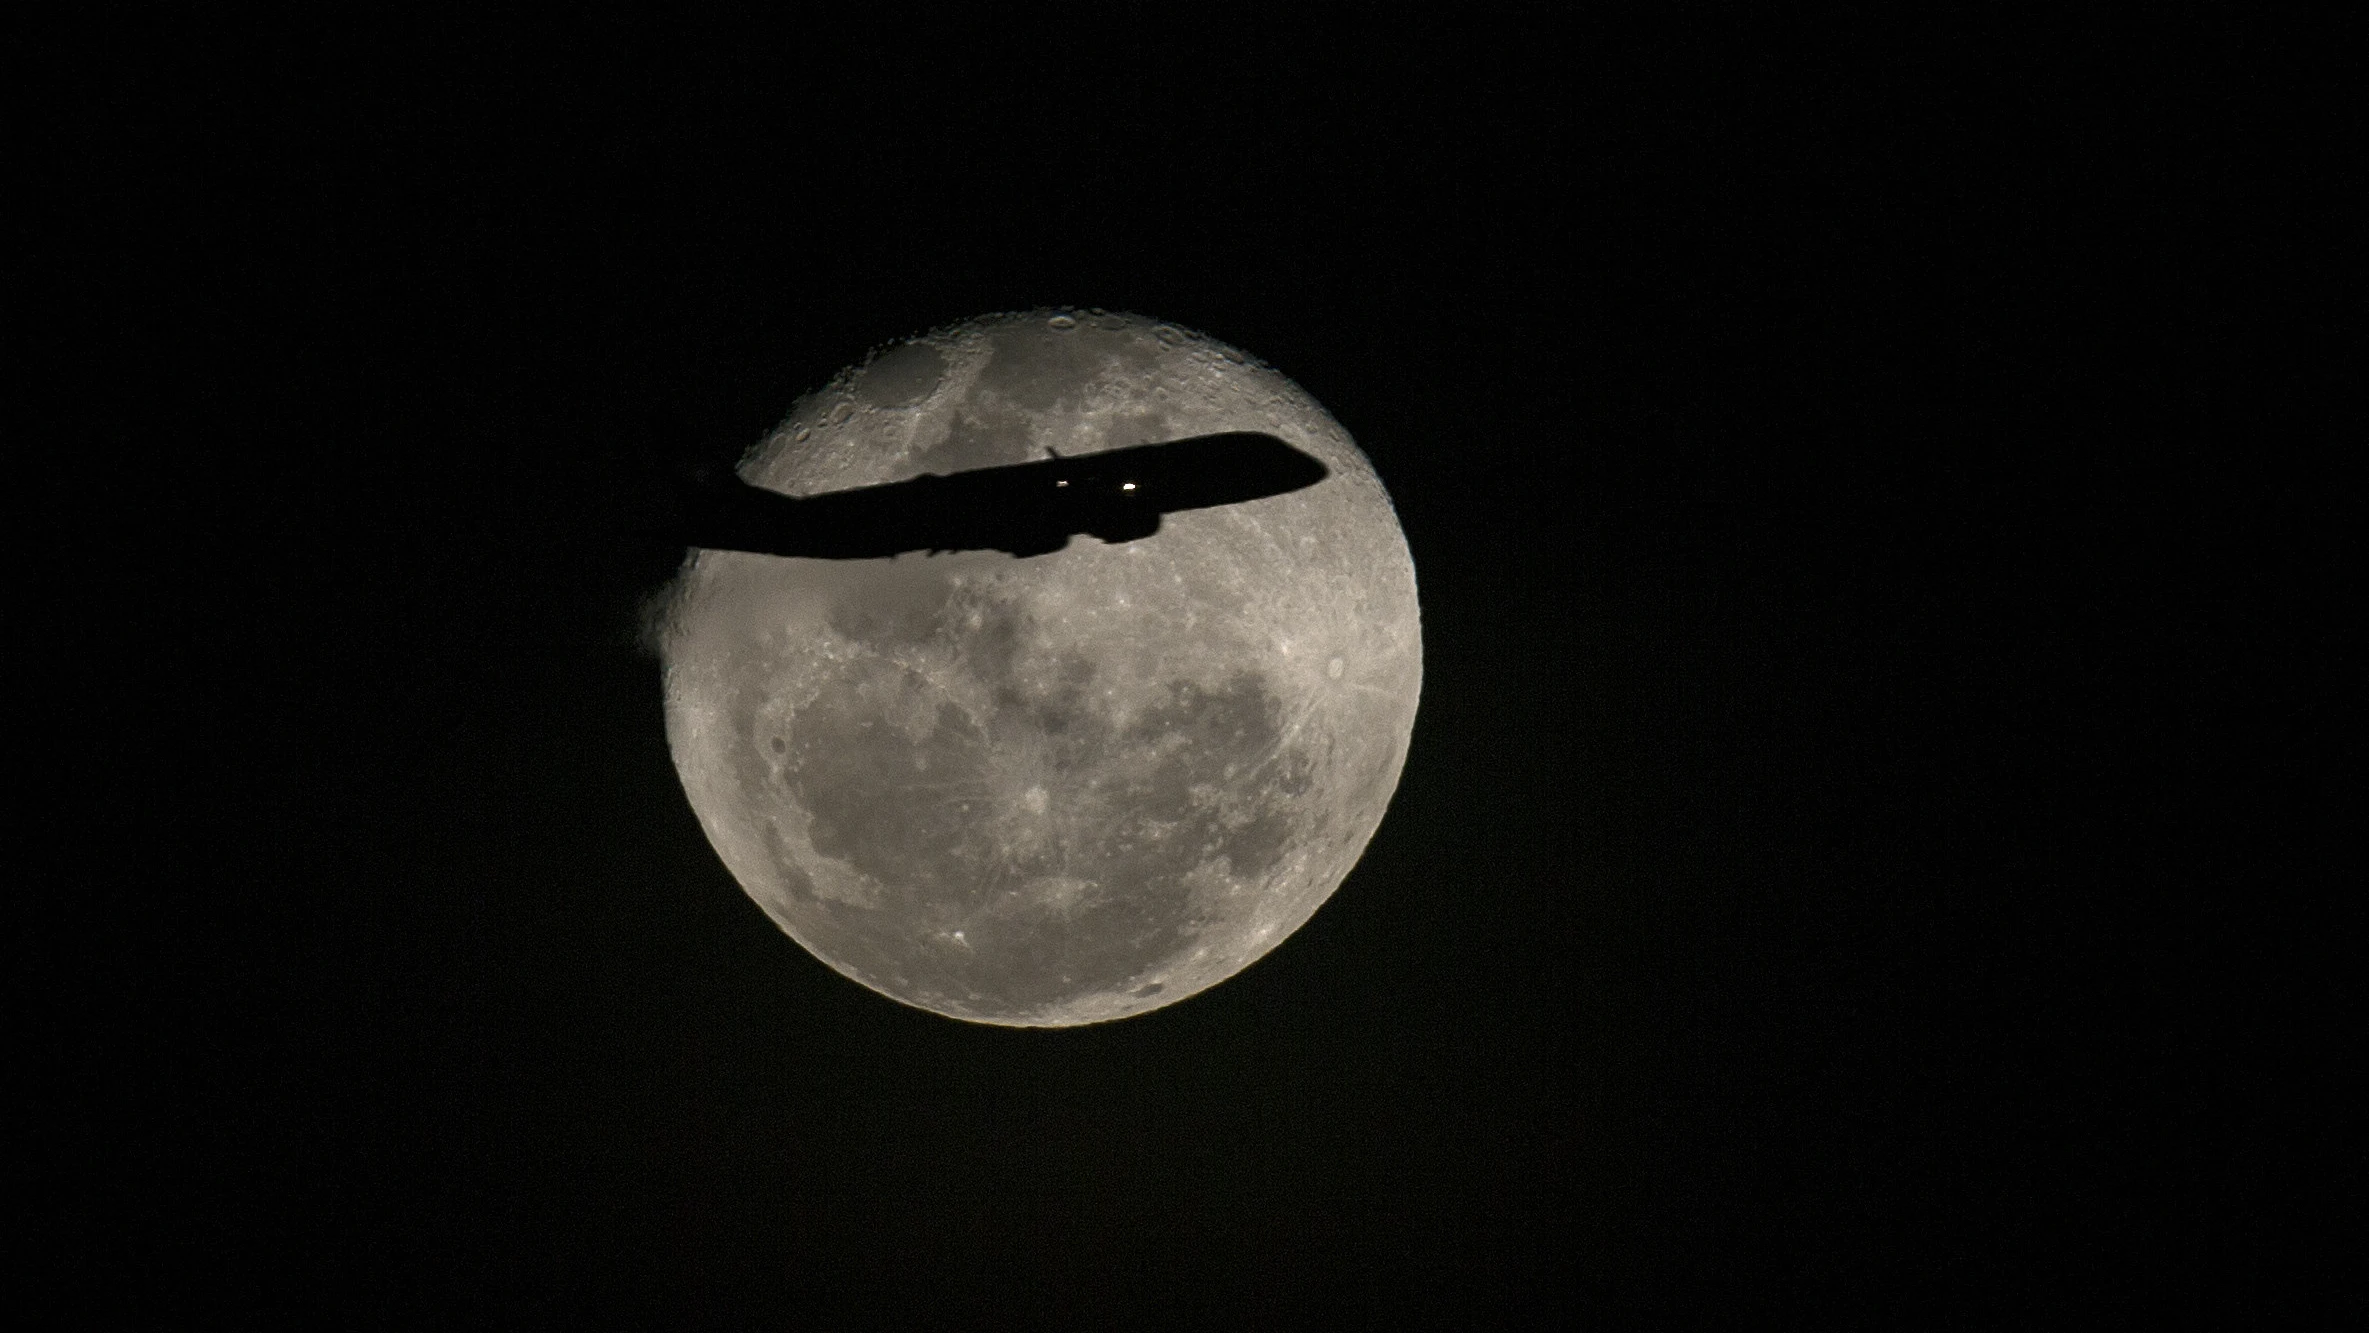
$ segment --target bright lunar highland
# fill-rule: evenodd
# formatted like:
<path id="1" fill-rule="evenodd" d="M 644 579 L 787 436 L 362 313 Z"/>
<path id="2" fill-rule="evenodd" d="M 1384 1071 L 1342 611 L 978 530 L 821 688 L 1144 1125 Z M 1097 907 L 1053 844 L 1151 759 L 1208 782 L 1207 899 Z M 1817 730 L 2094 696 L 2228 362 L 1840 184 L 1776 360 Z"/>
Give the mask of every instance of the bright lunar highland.
<path id="1" fill-rule="evenodd" d="M 1023 559 L 990 552 L 833 562 L 701 549 L 685 561 L 662 630 L 666 718 L 672 755 L 704 832 L 744 889 L 785 932 L 838 972 L 905 1004 L 968 1021 L 1058 1027 L 1128 1017 L 1202 991 L 1254 962 L 1305 922 L 1349 874 L 1384 814 L 1406 757 L 1422 679 L 1414 567 L 1385 490 L 1343 427 L 1294 383 L 1241 350 L 1135 315 L 1048 310 L 977 318 L 883 350 L 809 396 L 740 465 L 746 482 L 795 496 L 1225 432 L 1264 431 L 1319 459 L 1331 474 L 1312 487 L 1259 501 L 1169 514 L 1157 534 L 1117 545 L 1080 535 L 1057 553 Z"/>

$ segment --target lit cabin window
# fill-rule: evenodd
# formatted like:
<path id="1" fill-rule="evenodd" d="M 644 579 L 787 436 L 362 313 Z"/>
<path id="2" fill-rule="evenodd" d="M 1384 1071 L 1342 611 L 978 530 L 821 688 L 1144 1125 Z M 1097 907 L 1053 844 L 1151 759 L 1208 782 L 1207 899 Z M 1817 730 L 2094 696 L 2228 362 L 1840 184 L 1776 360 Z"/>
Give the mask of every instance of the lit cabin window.
<path id="1" fill-rule="evenodd" d="M 1123 490 L 1131 491 L 1136 489 L 1136 484 L 1132 482 L 1126 482 L 1121 485 Z"/>

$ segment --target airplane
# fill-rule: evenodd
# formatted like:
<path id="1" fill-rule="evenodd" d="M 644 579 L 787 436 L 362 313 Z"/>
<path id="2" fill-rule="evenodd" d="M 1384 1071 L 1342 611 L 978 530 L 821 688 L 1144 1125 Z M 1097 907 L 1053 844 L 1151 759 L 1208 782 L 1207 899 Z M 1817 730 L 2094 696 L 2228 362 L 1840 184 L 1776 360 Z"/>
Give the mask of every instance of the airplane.
<path id="1" fill-rule="evenodd" d="M 823 559 L 876 559 L 905 553 L 998 550 L 1023 558 L 1057 552 L 1081 532 L 1115 545 L 1156 534 L 1165 514 L 1266 498 L 1311 486 L 1329 475 L 1325 465 L 1275 436 L 1254 432 L 1229 432 L 1066 457 L 1047 449 L 1047 459 L 794 498 L 736 481 L 705 489 L 687 506 L 683 544 L 696 547 Z"/>

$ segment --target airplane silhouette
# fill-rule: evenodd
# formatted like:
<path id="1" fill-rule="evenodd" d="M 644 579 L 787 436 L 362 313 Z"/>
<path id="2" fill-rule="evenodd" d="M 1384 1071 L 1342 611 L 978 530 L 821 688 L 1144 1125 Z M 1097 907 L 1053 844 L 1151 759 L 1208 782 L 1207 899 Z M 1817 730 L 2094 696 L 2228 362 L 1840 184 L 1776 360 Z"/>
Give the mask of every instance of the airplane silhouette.
<path id="1" fill-rule="evenodd" d="M 1168 513 L 1277 496 L 1312 485 L 1329 475 L 1324 464 L 1270 434 L 1230 432 L 1075 456 L 1052 454 L 1047 459 L 794 498 L 736 481 L 700 490 L 685 507 L 682 541 L 694 547 L 824 559 L 882 558 L 913 551 L 1000 550 L 1023 558 L 1058 551 L 1080 532 L 1116 544 L 1154 535 Z"/>

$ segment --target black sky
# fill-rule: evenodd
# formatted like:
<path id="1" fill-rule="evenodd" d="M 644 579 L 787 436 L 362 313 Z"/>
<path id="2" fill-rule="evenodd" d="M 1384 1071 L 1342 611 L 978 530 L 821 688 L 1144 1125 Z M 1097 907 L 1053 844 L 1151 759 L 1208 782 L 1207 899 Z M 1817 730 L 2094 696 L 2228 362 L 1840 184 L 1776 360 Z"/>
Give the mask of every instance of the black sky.
<path id="1" fill-rule="evenodd" d="M 1799 1308 L 1839 1326 L 1988 1328 L 2169 1308 L 2237 1322 L 2296 1300 L 2338 1252 L 2292 1225 L 2328 1186 L 2309 1147 L 2337 1069 L 2312 1024 L 2348 992 L 2323 941 L 2350 911 L 2245 800 L 2312 815 L 2331 789 L 2288 791 L 2316 729 L 2257 660 L 2324 652 L 2322 584 L 2234 572 L 2263 546 L 2309 570 L 2327 531 L 2291 521 L 2260 442 L 2299 430 L 2290 394 L 2219 416 L 2219 390 L 2262 369 L 2240 297 L 2298 241 L 2261 221 L 2310 202 L 2232 124 L 2257 76 L 2171 56 L 2225 34 L 1667 28 L 1564 36 L 1463 26 L 1317 33 L 1215 12 L 1156 35 L 825 24 L 772 37 L 586 19 L 551 31 L 158 26 L 64 48 L 44 85 L 21 296 L 57 305 L 26 365 L 66 413 L 12 452 L 28 463 L 29 768 L 57 775 L 17 978 L 34 1114 L 19 1196 L 40 1239 L 28 1301 L 61 1321 L 305 1318 L 352 1326 L 745 1324 L 926 1309 L 995 1326 L 1264 1325 L 1419 1314 L 1678 1324 Z M 734 458 L 805 392 L 871 347 L 968 314 L 1058 304 L 1142 311 L 1236 342 L 1295 377 L 1357 436 L 1399 506 L 1424 598 L 1427 687 L 1403 784 L 1363 863 L 1313 923 L 1240 978 L 1150 1017 L 1059 1034 L 970 1027 L 902 1008 L 833 975 L 765 921 L 706 846 L 672 771 L 636 615 L 675 557 L 632 536 L 677 473 Z"/>

